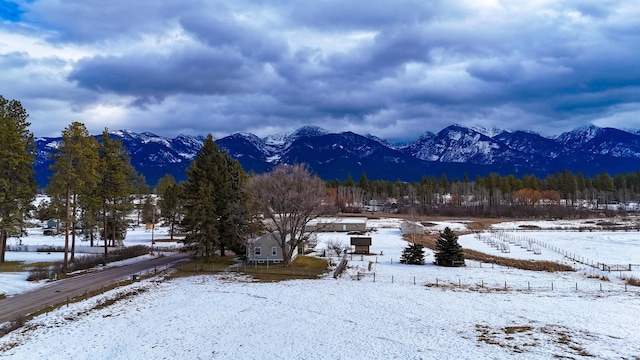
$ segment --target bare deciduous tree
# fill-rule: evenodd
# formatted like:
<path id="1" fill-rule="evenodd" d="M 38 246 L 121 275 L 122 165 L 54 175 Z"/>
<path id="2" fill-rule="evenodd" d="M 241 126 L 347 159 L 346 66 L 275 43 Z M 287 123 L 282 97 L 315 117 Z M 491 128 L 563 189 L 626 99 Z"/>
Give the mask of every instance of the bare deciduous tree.
<path id="1" fill-rule="evenodd" d="M 347 247 L 342 241 L 336 239 L 332 239 L 327 242 L 327 246 L 328 250 L 331 250 L 337 256 L 341 256 L 344 249 L 348 248 Z"/>
<path id="2" fill-rule="evenodd" d="M 284 257 L 283 263 L 286 268 L 290 265 L 292 256 L 299 245 L 306 240 L 305 227 L 310 221 L 325 213 L 328 209 L 323 200 L 327 193 L 324 182 L 316 176 L 312 176 L 304 165 L 279 165 L 271 172 L 251 177 L 248 184 L 248 192 L 252 196 L 265 219 L 265 227 L 267 232 L 271 233 L 278 242 Z"/>

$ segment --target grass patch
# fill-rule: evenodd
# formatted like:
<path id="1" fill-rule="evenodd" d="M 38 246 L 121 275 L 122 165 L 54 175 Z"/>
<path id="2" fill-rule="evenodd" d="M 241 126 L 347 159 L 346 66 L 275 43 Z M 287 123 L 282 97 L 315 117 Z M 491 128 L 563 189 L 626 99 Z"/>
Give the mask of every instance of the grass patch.
<path id="1" fill-rule="evenodd" d="M 603 281 L 609 282 L 611 280 L 606 276 L 604 275 L 590 274 L 586 276 L 586 277 L 590 279 L 597 279 Z"/>
<path id="2" fill-rule="evenodd" d="M 326 260 L 310 256 L 298 256 L 288 268 L 285 268 L 283 264 L 265 264 L 251 265 L 247 264 L 246 266 L 238 267 L 237 270 L 250 276 L 256 280 L 262 282 L 273 282 L 300 279 L 315 279 L 327 272 L 328 264 Z"/>
<path id="3" fill-rule="evenodd" d="M 506 327 L 503 329 L 505 334 L 512 334 L 516 333 L 527 332 L 532 330 L 532 327 L 530 326 L 508 326 L 510 327 Z"/>
<path id="4" fill-rule="evenodd" d="M 640 279 L 630 276 L 629 276 L 624 275 L 620 278 L 625 281 L 627 285 L 636 286 L 636 287 L 640 287 Z"/>
<path id="5" fill-rule="evenodd" d="M 0 265 L 0 271 L 5 272 L 22 272 L 27 270 L 23 261 L 8 261 L 1 264 Z"/>
<path id="6" fill-rule="evenodd" d="M 208 259 L 203 259 L 199 258 L 193 259 L 187 262 L 180 263 L 179 265 L 174 266 L 175 271 L 167 277 L 173 278 L 190 276 L 204 274 L 215 274 L 227 270 L 228 268 L 236 263 L 235 257 L 227 257 L 215 256 Z"/>

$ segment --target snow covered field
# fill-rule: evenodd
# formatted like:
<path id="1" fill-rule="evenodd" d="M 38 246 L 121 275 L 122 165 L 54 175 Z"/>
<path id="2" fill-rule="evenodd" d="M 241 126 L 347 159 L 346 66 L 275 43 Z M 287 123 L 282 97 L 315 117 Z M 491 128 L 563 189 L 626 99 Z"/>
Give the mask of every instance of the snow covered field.
<path id="1" fill-rule="evenodd" d="M 462 246 L 504 256 L 565 261 L 576 266 L 577 272 L 557 274 L 525 271 L 470 262 L 466 268 L 442 268 L 432 265 L 433 253 L 427 249 L 427 266 L 400 265 L 397 261 L 406 242 L 401 239 L 398 219 L 370 220 L 373 256 L 354 255 L 345 274 L 338 280 L 329 275 L 319 280 L 300 280 L 275 283 L 257 283 L 235 273 L 185 278 L 161 282 L 151 279 L 139 282 L 36 318 L 25 327 L 0 338 L 0 358 L 20 359 L 95 358 L 126 359 L 172 359 L 183 358 L 206 359 L 366 359 L 442 359 L 519 358 L 530 359 L 594 357 L 600 359 L 620 358 L 631 359 L 640 357 L 640 289 L 631 287 L 626 290 L 618 272 L 603 272 L 586 265 L 571 262 L 560 254 L 543 248 L 539 255 L 512 244 L 510 253 L 503 253 L 472 235 L 460 236 Z M 570 252 L 580 253 L 596 261 L 640 264 L 640 234 L 629 232 L 587 233 L 554 231 L 514 232 L 515 224 L 501 224 L 504 233 L 534 238 Z M 318 249 L 322 251 L 328 241 L 349 243 L 349 236 L 341 233 L 320 234 Z M 459 231 L 464 229 L 464 221 L 456 222 L 437 222 L 431 230 L 440 230 L 447 226 Z M 107 308 L 92 309 L 109 298 L 123 298 Z M 0 277 L 0 291 L 16 281 Z M 638 269 L 624 274 L 640 278 Z M 607 276 L 611 281 L 599 281 L 594 276 Z"/>

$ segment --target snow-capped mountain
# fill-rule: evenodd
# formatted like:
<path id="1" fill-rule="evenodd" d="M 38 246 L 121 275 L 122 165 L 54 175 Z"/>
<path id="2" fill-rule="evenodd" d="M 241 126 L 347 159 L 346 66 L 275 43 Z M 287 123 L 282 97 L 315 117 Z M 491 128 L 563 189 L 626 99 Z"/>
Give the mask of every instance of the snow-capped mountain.
<path id="1" fill-rule="evenodd" d="M 424 177 L 447 175 L 449 179 L 462 178 L 465 173 L 470 179 L 478 175 L 485 176 L 491 172 L 521 176 L 529 173 L 542 177 L 565 169 L 590 176 L 606 171 L 611 174 L 637 171 L 640 167 L 640 132 L 590 126 L 576 129 L 554 138 L 548 138 L 532 132 L 469 128 L 453 124 L 437 133 L 425 132 L 414 142 L 403 146 L 393 145 L 383 139 L 369 135 L 364 136 L 350 132 L 336 133 L 314 126 L 305 126 L 292 133 L 273 135 L 262 138 L 249 133 L 237 133 L 215 140 L 218 146 L 240 161 L 245 171 L 264 172 L 281 163 L 305 163 L 315 173 L 324 179 L 344 179 L 349 174 L 355 179 L 364 171 L 369 179 L 416 181 Z M 124 130 L 111 132 L 112 137 L 120 139 L 131 157 L 131 164 L 145 176 L 149 184 L 155 184 L 159 178 L 170 172 L 178 181 L 185 179 L 185 170 L 201 147 L 204 137 L 182 136 L 171 139 L 146 132 L 139 134 Z M 43 186 L 48 182 L 50 159 L 49 154 L 56 151 L 61 138 L 41 138 L 36 140 L 38 155 L 35 165 L 39 183 Z"/>

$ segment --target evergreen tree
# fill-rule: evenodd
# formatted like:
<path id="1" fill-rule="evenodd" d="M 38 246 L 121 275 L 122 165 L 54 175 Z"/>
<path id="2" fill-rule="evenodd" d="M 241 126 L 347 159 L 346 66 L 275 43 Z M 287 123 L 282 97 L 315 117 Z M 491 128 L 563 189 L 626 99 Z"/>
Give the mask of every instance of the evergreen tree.
<path id="1" fill-rule="evenodd" d="M 90 136 L 84 124 L 78 122 L 74 122 L 62 131 L 62 140 L 57 152 L 54 156 L 54 164 L 50 167 L 53 172 L 50 180 L 49 193 L 53 195 L 58 195 L 64 199 L 65 209 L 64 217 L 65 225 L 65 251 L 63 260 L 64 268 L 66 270 L 68 261 L 74 261 L 75 253 L 75 231 L 70 231 L 76 228 L 78 201 L 78 197 L 90 196 L 98 181 L 98 154 L 97 143 L 94 137 Z M 71 232 L 71 249 L 70 249 L 69 236 Z M 71 255 L 69 260 L 69 250 Z"/>
<path id="2" fill-rule="evenodd" d="M 8 101 L 0 95 L 0 263 L 4 263 L 7 240 L 10 234 L 18 234 L 22 232 L 25 216 L 31 207 L 31 202 L 35 198 L 37 187 L 34 176 L 33 164 L 35 160 L 35 145 L 32 134 L 27 128 L 31 125 L 26 120 L 28 115 L 19 102 L 15 100 Z"/>
<path id="3" fill-rule="evenodd" d="M 241 245 L 242 233 L 247 230 L 247 225 L 251 223 L 251 219 L 256 216 L 256 212 L 250 211 L 249 200 L 249 196 L 246 190 L 246 185 L 248 177 L 239 162 L 231 157 L 228 153 L 222 152 L 229 175 L 228 181 L 230 190 L 228 193 L 227 204 L 224 209 L 224 213 L 221 217 L 221 232 L 223 235 L 220 246 L 221 256 L 224 256 L 225 248 L 229 248 L 237 253 L 244 250 Z"/>
<path id="4" fill-rule="evenodd" d="M 158 218 L 155 201 L 153 197 L 149 193 L 144 199 L 142 206 L 142 212 L 141 214 L 142 222 L 146 224 L 155 224 Z"/>
<path id="5" fill-rule="evenodd" d="M 343 185 L 346 187 L 354 187 L 355 185 L 355 183 L 350 173 L 348 173 L 346 178 L 343 182 Z"/>
<path id="6" fill-rule="evenodd" d="M 210 133 L 205 140 L 201 149 L 187 171 L 187 180 L 183 188 L 184 214 L 183 222 L 187 235 L 184 242 L 194 245 L 197 255 L 207 258 L 212 256 L 216 247 L 220 247 L 221 255 L 224 255 L 224 250 L 236 237 L 235 225 L 233 221 L 232 210 L 238 196 L 239 183 L 241 175 L 234 171 L 241 171 L 241 167 L 225 152 L 220 152 Z"/>
<path id="7" fill-rule="evenodd" d="M 125 216 L 133 209 L 132 200 L 130 196 L 134 191 L 133 184 L 133 179 L 135 179 L 135 171 L 130 163 L 130 159 L 126 152 L 125 148 L 119 140 L 111 138 L 106 128 L 101 135 L 99 147 L 100 163 L 100 182 L 97 188 L 97 192 L 100 196 L 102 205 L 103 224 L 102 235 L 104 242 L 104 255 L 106 260 L 108 253 L 108 241 L 111 240 L 112 245 L 116 245 L 116 241 L 123 240 L 126 235 L 126 225 Z"/>
<path id="8" fill-rule="evenodd" d="M 145 201 L 147 197 L 151 192 L 150 188 L 146 181 L 146 179 L 144 175 L 140 173 L 136 173 L 133 183 L 133 186 L 135 190 L 135 196 L 136 200 L 135 205 L 137 217 L 136 225 L 140 225 L 142 213 Z"/>
<path id="9" fill-rule="evenodd" d="M 159 198 L 158 200 L 158 204 L 160 211 L 160 218 L 166 226 L 169 226 L 170 239 L 173 240 L 174 233 L 183 209 L 183 197 L 181 191 L 182 186 L 180 184 L 176 184 L 175 179 L 172 175 L 168 174 L 159 180 L 156 188 L 156 192 Z"/>
<path id="10" fill-rule="evenodd" d="M 464 253 L 462 248 L 458 241 L 458 236 L 447 226 L 441 233 L 436 241 L 435 262 L 436 265 L 452 267 L 453 266 L 464 266 Z"/>
<path id="11" fill-rule="evenodd" d="M 366 193 L 370 193 L 371 192 L 370 187 L 370 182 L 367 177 L 365 172 L 364 169 L 361 173 L 357 186 L 361 189 Z"/>
<path id="12" fill-rule="evenodd" d="M 420 244 L 414 243 L 409 243 L 407 247 L 404 249 L 400 258 L 400 262 L 404 264 L 420 265 L 424 265 L 425 261 L 424 246 Z"/>

